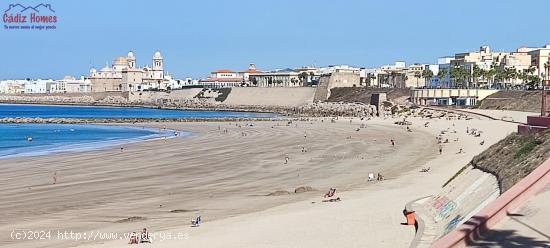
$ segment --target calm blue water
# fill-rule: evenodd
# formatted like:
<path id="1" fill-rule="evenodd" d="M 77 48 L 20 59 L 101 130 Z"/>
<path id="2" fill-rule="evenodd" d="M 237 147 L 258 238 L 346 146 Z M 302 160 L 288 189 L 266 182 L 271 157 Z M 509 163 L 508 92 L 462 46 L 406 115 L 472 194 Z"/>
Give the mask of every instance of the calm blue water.
<path id="1" fill-rule="evenodd" d="M 125 127 L 119 126 L 85 125 L 59 124 L 0 124 L 0 157 L 27 156 L 43 155 L 55 152 L 68 151 L 80 151 L 98 149 L 115 145 L 121 145 L 142 140 L 158 138 L 167 136 L 172 138 L 175 134 L 171 131 L 165 131 L 161 132 L 157 130 Z M 32 141 L 27 140 L 31 137 Z"/>
<path id="2" fill-rule="evenodd" d="M 234 112 L 222 111 L 199 111 L 171 110 L 131 107 L 98 107 L 76 106 L 37 105 L 4 104 L 0 104 L 0 118 L 10 117 L 47 118 L 94 118 L 98 119 L 127 118 L 253 118 L 263 118 L 274 117 L 274 114 L 266 113 Z"/>
<path id="3" fill-rule="evenodd" d="M 166 131 L 116 126 L 94 125 L 50 124 L 0 124 L 0 157 L 28 156 L 43 155 L 63 151 L 79 151 L 104 148 L 109 146 L 120 145 L 141 140 L 165 137 L 174 137 L 174 131 Z M 275 117 L 271 114 L 213 111 L 185 111 L 142 108 L 94 107 L 67 106 L 0 104 L 0 118 L 12 117 L 45 118 L 176 118 L 216 118 Z M 180 137 L 188 133 L 181 133 Z M 27 140 L 32 136 L 32 141 Z"/>

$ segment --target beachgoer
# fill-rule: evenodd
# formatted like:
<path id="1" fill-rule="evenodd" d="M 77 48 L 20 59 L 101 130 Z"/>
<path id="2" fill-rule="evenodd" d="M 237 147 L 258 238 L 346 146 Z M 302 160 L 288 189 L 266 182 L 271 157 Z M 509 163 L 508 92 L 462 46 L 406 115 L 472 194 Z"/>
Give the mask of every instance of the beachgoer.
<path id="1" fill-rule="evenodd" d="M 394 148 L 395 144 L 395 141 L 392 139 L 390 139 L 391 144 Z"/>
<path id="2" fill-rule="evenodd" d="M 130 239 L 128 244 L 136 244 L 140 243 L 138 241 L 138 236 L 136 232 L 132 232 L 131 236 L 130 234 Z"/>
<path id="3" fill-rule="evenodd" d="M 202 222 L 201 217 L 200 215 L 198 216 L 193 220 L 191 220 L 191 223 L 193 227 L 197 227 L 200 226 L 201 222 Z"/>
<path id="4" fill-rule="evenodd" d="M 122 146 L 121 148 L 120 146 L 120 150 L 122 153 L 124 148 Z"/>
<path id="5" fill-rule="evenodd" d="M 324 198 L 326 198 L 333 197 L 336 191 L 336 189 L 334 188 L 330 188 L 328 192 L 326 194 L 325 192 Z"/>
<path id="6" fill-rule="evenodd" d="M 285 164 L 288 164 L 289 158 L 288 154 L 285 154 Z"/>
<path id="7" fill-rule="evenodd" d="M 442 154 L 442 146 L 439 146 L 439 154 Z"/>
<path id="8" fill-rule="evenodd" d="M 142 232 L 140 234 L 140 243 L 151 243 L 150 237 L 148 232 L 146 228 L 143 228 Z"/>
<path id="9" fill-rule="evenodd" d="M 58 179 L 57 173 L 55 170 L 53 178 L 53 184 L 56 184 Z"/>

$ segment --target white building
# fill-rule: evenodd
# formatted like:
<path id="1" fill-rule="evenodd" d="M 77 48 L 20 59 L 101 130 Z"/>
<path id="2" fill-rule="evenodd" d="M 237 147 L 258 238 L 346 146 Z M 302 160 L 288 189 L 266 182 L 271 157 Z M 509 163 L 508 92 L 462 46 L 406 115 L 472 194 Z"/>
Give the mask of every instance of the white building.
<path id="1" fill-rule="evenodd" d="M 25 84 L 28 80 L 4 80 L 0 81 L 0 93 L 5 94 L 20 94 L 25 92 Z"/>
<path id="2" fill-rule="evenodd" d="M 44 94 L 45 93 L 55 93 L 57 92 L 56 83 L 54 80 L 48 79 L 46 80 L 38 79 L 36 80 L 26 81 L 25 85 L 24 86 L 24 93 L 31 94 L 40 93 Z"/>
<path id="3" fill-rule="evenodd" d="M 83 77 L 79 79 L 75 79 L 74 77 L 70 76 L 65 76 L 64 78 L 60 80 L 56 80 L 56 92 L 61 93 L 86 93 L 91 92 L 91 89 L 92 85 L 90 80 Z"/>

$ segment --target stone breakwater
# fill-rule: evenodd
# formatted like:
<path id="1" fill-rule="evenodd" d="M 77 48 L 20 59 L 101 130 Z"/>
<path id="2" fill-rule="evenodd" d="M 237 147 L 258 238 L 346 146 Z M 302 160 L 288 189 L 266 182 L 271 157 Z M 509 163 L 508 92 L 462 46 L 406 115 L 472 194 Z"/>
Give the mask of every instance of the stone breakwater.
<path id="1" fill-rule="evenodd" d="M 151 108 L 186 110 L 227 111 L 270 113 L 275 113 L 285 116 L 301 117 L 299 116 L 322 117 L 340 116 L 349 117 L 367 117 L 376 115 L 377 111 L 375 106 L 361 103 L 343 103 L 327 102 L 311 103 L 298 106 L 278 106 L 256 105 L 234 105 L 226 104 L 209 99 L 189 98 L 183 98 L 177 99 L 167 98 L 151 100 L 128 100 L 126 93 L 115 93 L 70 94 L 38 95 L 29 94 L 17 95 L 0 95 L 0 103 L 23 104 L 75 105 L 96 106 L 144 107 Z"/>
<path id="2" fill-rule="evenodd" d="M 85 105 L 112 105 L 127 104 L 128 102 L 127 98 L 124 93 L 95 93 L 93 94 L 54 94 L 50 95 L 40 94 L 22 94 L 18 95 L 8 94 L 0 94 L 0 103 L 44 104 L 62 104 Z"/>

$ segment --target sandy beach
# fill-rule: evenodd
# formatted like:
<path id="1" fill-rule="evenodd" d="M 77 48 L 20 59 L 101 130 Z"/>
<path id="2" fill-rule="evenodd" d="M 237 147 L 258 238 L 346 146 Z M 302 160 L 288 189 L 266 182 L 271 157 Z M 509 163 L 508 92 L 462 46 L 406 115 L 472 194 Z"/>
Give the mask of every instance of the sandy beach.
<path id="1" fill-rule="evenodd" d="M 414 228 L 399 224 L 405 220 L 401 212 L 407 202 L 436 193 L 442 185 L 474 156 L 515 129 L 515 124 L 478 117 L 472 120 L 440 120 L 410 119 L 412 132 L 407 132 L 405 127 L 393 124 L 397 119 L 375 119 L 366 121 L 343 119 L 331 124 L 330 119 L 292 122 L 257 122 L 250 126 L 245 123 L 180 123 L 144 124 L 149 127 L 163 127 L 192 132 L 190 137 L 151 141 L 126 145 L 122 153 L 118 147 L 97 151 L 2 160 L 0 171 L 5 179 L 0 182 L 1 195 L 0 218 L 0 247 L 126 247 L 127 239 L 75 240 L 59 238 L 57 230 L 83 233 L 128 233 L 146 227 L 156 236 L 151 247 L 179 247 L 183 245 L 208 247 L 407 247 L 414 234 Z M 52 231 L 52 237 L 41 240 L 17 240 L 9 236 L 15 230 Z M 443 130 L 449 131 L 444 135 L 453 142 L 443 145 L 443 153 L 439 155 L 435 137 Z M 322 196 L 331 187 L 336 187 L 340 202 L 322 202 Z M 387 180 L 380 182 L 367 182 L 369 172 L 383 174 Z M 473 137 L 465 133 L 467 127 L 483 130 L 483 137 Z M 190 227 L 190 220 L 200 214 L 204 222 L 200 227 Z M 313 191 L 295 194 L 294 189 L 301 186 L 313 187 Z M 277 191 L 287 191 L 291 194 L 267 196 Z M 51 180 L 57 170 L 58 183 L 53 185 Z M 431 167 L 430 173 L 420 173 L 420 168 Z M 396 141 L 395 147 L 391 146 L 390 138 Z M 466 153 L 457 154 L 461 147 Z M 181 236 L 169 238 L 165 235 Z"/>

